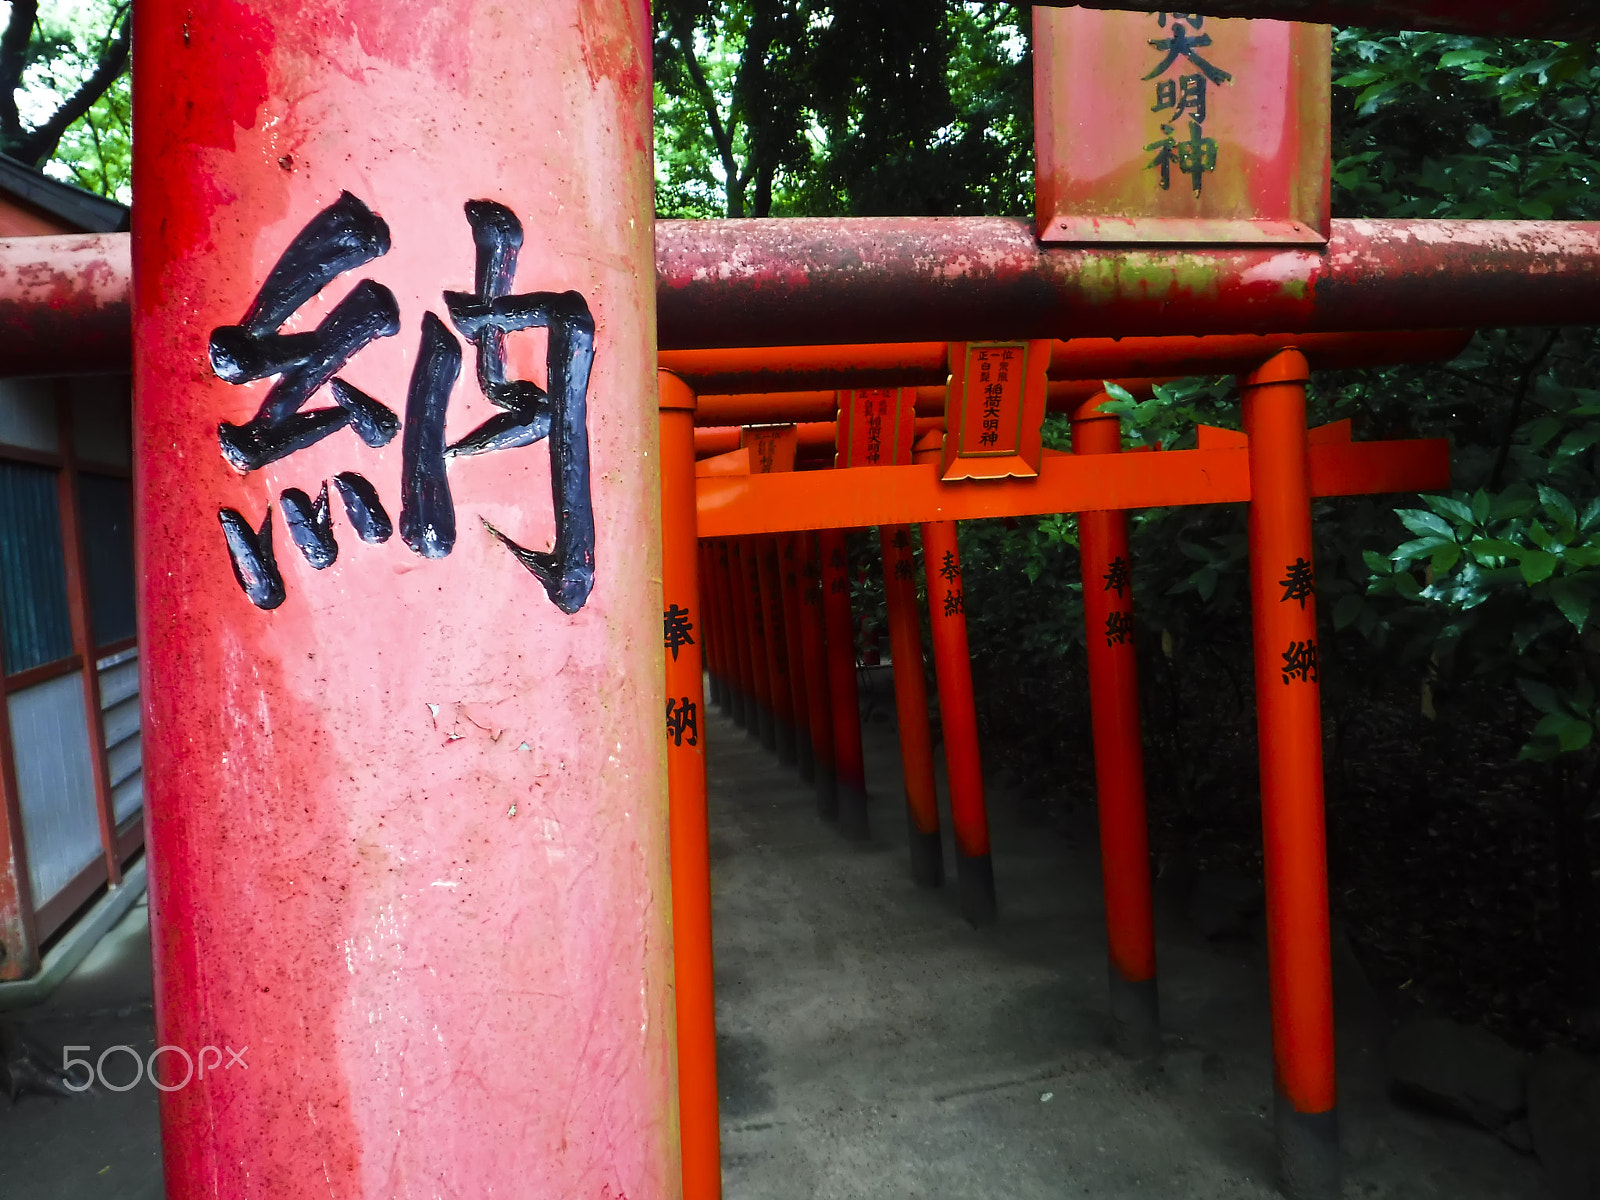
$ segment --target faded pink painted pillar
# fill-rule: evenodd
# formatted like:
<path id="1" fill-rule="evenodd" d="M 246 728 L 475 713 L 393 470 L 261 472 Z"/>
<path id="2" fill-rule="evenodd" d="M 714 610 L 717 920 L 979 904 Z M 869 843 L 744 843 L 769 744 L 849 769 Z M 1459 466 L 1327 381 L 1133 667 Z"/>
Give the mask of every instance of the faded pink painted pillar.
<path id="1" fill-rule="evenodd" d="M 137 10 L 135 301 L 137 513 L 159 1040 L 198 1056 L 203 1046 L 247 1047 L 247 1068 L 216 1069 L 161 1097 L 167 1196 L 178 1199 L 550 1196 L 648 1200 L 679 1195 L 665 789 L 652 239 L 650 20 L 640 1 L 142 0 Z M 183 1060 L 166 1054 L 165 1082 L 182 1079 Z"/>

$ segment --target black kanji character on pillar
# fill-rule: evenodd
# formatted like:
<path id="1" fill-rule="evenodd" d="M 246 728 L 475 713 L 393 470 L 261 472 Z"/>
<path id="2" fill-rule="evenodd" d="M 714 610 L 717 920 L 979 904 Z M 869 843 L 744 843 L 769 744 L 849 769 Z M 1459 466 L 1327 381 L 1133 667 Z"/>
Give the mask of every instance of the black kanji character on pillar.
<path id="1" fill-rule="evenodd" d="M 286 595 L 281 575 L 275 561 L 272 544 L 272 510 L 270 504 L 259 532 L 253 529 L 240 513 L 230 508 L 223 508 L 219 514 L 235 577 L 251 602 L 263 610 L 271 610 L 282 604 Z"/>
<path id="2" fill-rule="evenodd" d="M 1294 563 L 1286 567 L 1286 577 L 1278 582 L 1286 589 L 1280 602 L 1298 601 L 1302 611 L 1305 607 L 1306 600 L 1314 594 L 1314 577 L 1312 563 L 1298 556 Z"/>
<path id="3" fill-rule="evenodd" d="M 209 337 L 209 358 L 217 377 L 237 385 L 272 376 L 278 377 L 255 417 L 243 425 L 222 422 L 218 437 L 224 457 L 243 474 L 310 445 L 350 424 L 370 447 L 383 447 L 400 430 L 394 412 L 334 375 L 360 350 L 374 340 L 400 332 L 399 307 L 391 290 L 369 280 L 360 281 L 311 332 L 286 334 L 277 332 L 288 318 L 338 276 L 386 254 L 391 245 L 388 226 L 356 197 L 347 192 L 305 226 L 275 264 L 240 325 L 218 327 Z M 298 410 L 329 381 L 337 407 L 302 413 Z"/>
<path id="4" fill-rule="evenodd" d="M 946 551 L 943 556 L 941 563 L 938 569 L 938 574 L 948 582 L 960 578 L 961 574 L 961 566 L 956 562 L 954 552 Z"/>
<path id="5" fill-rule="evenodd" d="M 909 533 L 906 529 L 900 528 L 894 533 L 891 539 L 892 546 L 898 549 L 909 549 L 911 545 L 911 541 Z"/>
<path id="6" fill-rule="evenodd" d="M 591 498 L 586 393 L 594 354 L 594 322 L 586 301 L 577 291 L 509 294 L 523 237 L 522 224 L 510 210 L 496 202 L 479 200 L 464 206 L 477 250 L 474 294 L 445 292 L 446 307 L 457 330 L 477 347 L 477 375 L 486 398 L 503 410 L 451 446 L 443 446 L 443 407 L 434 404 L 432 389 L 418 403 L 416 375 L 408 406 L 435 424 L 418 435 L 418 454 L 407 455 L 401 533 L 413 550 L 433 558 L 449 553 L 454 537 L 454 515 L 444 468 L 447 458 L 525 446 L 549 439 L 556 544 L 551 552 L 524 549 L 485 520 L 485 526 L 539 579 L 555 606 L 569 614 L 582 608 L 594 586 L 595 528 Z M 547 328 L 547 386 L 505 378 L 505 335 L 530 328 Z M 430 314 L 424 319 L 425 345 L 430 338 L 429 321 L 455 346 L 437 319 Z M 447 354 L 438 361 L 442 376 L 449 364 Z M 424 382 L 425 388 L 438 389 L 440 381 Z"/>
<path id="7" fill-rule="evenodd" d="M 949 617 L 964 613 L 964 591 L 958 590 L 947 590 L 943 600 L 944 616 Z"/>
<path id="8" fill-rule="evenodd" d="M 1134 630 L 1132 612 L 1117 610 L 1107 614 L 1105 634 L 1107 646 L 1127 643 L 1132 637 Z"/>
<path id="9" fill-rule="evenodd" d="M 1125 591 L 1131 588 L 1131 574 L 1129 562 L 1123 556 L 1118 556 L 1109 565 L 1109 570 L 1103 575 L 1104 583 L 1103 590 L 1114 590 L 1120 600 L 1123 596 Z"/>
<path id="10" fill-rule="evenodd" d="M 1286 686 L 1295 680 L 1303 682 L 1318 682 L 1318 647 L 1316 641 L 1308 639 L 1304 641 L 1291 641 L 1288 648 L 1282 655 L 1283 660 L 1282 673 L 1283 682 Z"/>
<path id="11" fill-rule="evenodd" d="M 391 410 L 335 375 L 354 354 L 378 338 L 396 335 L 400 328 L 398 305 L 390 289 L 364 279 L 310 332 L 279 333 L 283 323 L 337 277 L 387 253 L 391 239 L 385 222 L 347 191 L 304 226 L 272 268 L 240 325 L 218 327 L 209 338 L 209 357 L 216 376 L 236 385 L 276 375 L 276 380 L 254 417 L 243 425 L 221 422 L 218 431 L 221 453 L 234 468 L 245 474 L 318 442 L 348 424 L 369 447 L 382 447 L 399 431 L 399 420 Z M 219 511 L 234 572 L 253 604 L 274 609 L 285 598 L 282 580 L 271 551 L 271 506 L 259 532 L 238 511 L 227 507 Z M 302 490 L 290 488 L 281 497 L 293 538 L 313 567 L 323 569 L 337 558 L 326 483 L 315 502 Z M 365 541 L 383 541 L 390 525 L 374 490 L 362 476 L 348 471 L 335 479 L 350 518 Z M 337 407 L 299 411 L 324 384 L 328 385 Z"/>
<path id="12" fill-rule="evenodd" d="M 913 559 L 909 557 L 900 557 L 894 564 L 894 577 L 898 579 L 914 579 L 916 565 Z"/>
<path id="13" fill-rule="evenodd" d="M 666 701 L 666 733 L 676 747 L 685 745 L 685 736 L 690 747 L 698 745 L 697 704 L 686 696 L 676 701 L 669 697 Z"/>
<path id="14" fill-rule="evenodd" d="M 677 660 L 679 650 L 682 646 L 696 644 L 692 635 L 693 623 L 689 620 L 690 610 L 673 603 L 664 613 L 664 632 L 665 646 L 672 654 L 674 661 Z"/>
<path id="15" fill-rule="evenodd" d="M 1189 31 L 1181 22 L 1174 20 L 1171 37 L 1151 39 L 1149 45 L 1167 56 L 1158 66 L 1143 78 L 1147 81 L 1162 75 L 1181 57 L 1187 59 L 1215 85 L 1220 86 L 1230 81 L 1232 77 L 1230 73 L 1213 65 L 1195 51 L 1199 48 L 1209 47 L 1212 43 L 1210 35 L 1191 36 Z"/>

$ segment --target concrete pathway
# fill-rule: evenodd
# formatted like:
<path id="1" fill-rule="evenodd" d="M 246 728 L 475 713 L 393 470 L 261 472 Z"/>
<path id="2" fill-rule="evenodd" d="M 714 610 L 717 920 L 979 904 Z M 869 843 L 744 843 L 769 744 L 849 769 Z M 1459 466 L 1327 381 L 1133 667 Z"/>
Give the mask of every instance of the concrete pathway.
<path id="1" fill-rule="evenodd" d="M 1266 987 L 1258 950 L 1215 948 L 1167 911 L 1161 921 L 1162 999 L 1169 1048 L 1160 1067 L 1137 1067 L 1110 1050 L 1093 813 L 1068 835 L 1023 825 L 1005 796 L 990 797 L 1001 924 L 975 933 L 957 915 L 954 887 L 921 892 L 909 882 L 895 737 L 882 694 L 868 703 L 867 747 L 875 839 L 864 847 L 846 843 L 815 817 L 810 789 L 719 716 L 709 726 L 726 1195 L 729 1200 L 1025 1200 L 1068 1197 L 1274 1198 Z M 1387 1100 L 1376 1053 L 1379 1031 L 1359 988 L 1347 980 L 1341 1000 L 1342 1098 L 1350 1198 L 1483 1200 L 1543 1196 L 1535 1165 L 1484 1133 L 1396 1108 Z M 162 1195 L 155 1090 L 144 1081 L 129 1091 L 62 1100 L 28 1096 L 11 1108 L 0 1098 L 0 1199 L 157 1200 Z M 138 904 L 46 1004 L 14 1015 L 54 1054 L 65 1044 L 153 1048 L 147 908 Z M 106 1065 L 115 1082 L 128 1057 L 113 1054 Z"/>
<path id="2" fill-rule="evenodd" d="M 849 844 L 815 816 L 810 788 L 720 715 L 710 721 L 710 795 L 725 1183 L 728 1200 L 857 1200 L 1100 1197 L 1263 1198 L 1277 1196 L 1270 1114 L 1271 1072 L 1264 963 L 1254 948 L 1221 953 L 1172 913 L 1162 913 L 1159 950 L 1166 1051 L 1160 1067 L 1131 1064 L 1110 1049 L 1098 856 L 1091 809 L 1073 835 L 1021 825 L 1003 795 L 990 798 L 1001 922 L 989 931 L 974 932 L 958 916 L 954 886 L 922 892 L 910 882 L 897 748 L 886 696 L 866 729 L 874 840 L 866 847 Z M 1468 1200 L 1543 1196 L 1536 1166 L 1487 1134 L 1398 1108 L 1387 1099 L 1377 1050 L 1382 1035 L 1358 987 L 1342 986 L 1341 1097 L 1349 1197 Z"/>
<path id="3" fill-rule="evenodd" d="M 122 1092 L 97 1086 L 92 1092 L 67 1099 L 26 1094 L 10 1107 L 0 1092 L 0 1198 L 24 1200 L 162 1200 L 157 1090 L 144 1078 Z M 142 898 L 42 1005 L 6 1014 L 60 1062 L 63 1045 L 89 1046 L 74 1055 L 96 1061 L 112 1047 L 129 1046 L 144 1059 L 155 1048 L 148 910 Z M 116 1088 L 135 1077 L 131 1055 L 113 1050 L 104 1059 L 105 1078 Z"/>

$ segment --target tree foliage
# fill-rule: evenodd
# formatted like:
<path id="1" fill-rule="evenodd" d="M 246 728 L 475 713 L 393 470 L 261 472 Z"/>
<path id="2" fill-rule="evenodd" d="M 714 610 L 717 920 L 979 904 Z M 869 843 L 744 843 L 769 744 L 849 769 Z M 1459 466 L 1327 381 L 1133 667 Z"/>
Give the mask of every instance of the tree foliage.
<path id="1" fill-rule="evenodd" d="M 1027 211 L 1031 206 L 1031 78 L 1025 32 L 1027 8 L 1013 5 L 897 0 L 875 5 L 832 4 L 815 0 L 665 0 L 656 6 L 657 208 L 660 216 L 911 215 Z"/>
<path id="2" fill-rule="evenodd" d="M 131 134 L 128 69 L 131 33 L 130 0 L 86 0 L 80 3 L 41 4 L 40 0 L 10 0 L 0 41 L 0 151 L 98 193 L 127 201 L 131 159 Z"/>

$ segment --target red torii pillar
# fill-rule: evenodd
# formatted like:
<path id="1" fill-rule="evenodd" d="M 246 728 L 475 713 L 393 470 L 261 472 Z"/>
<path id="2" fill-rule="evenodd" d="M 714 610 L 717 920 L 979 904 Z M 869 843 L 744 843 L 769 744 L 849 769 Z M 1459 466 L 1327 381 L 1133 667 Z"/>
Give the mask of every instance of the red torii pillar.
<path id="1" fill-rule="evenodd" d="M 994 922 L 997 908 L 965 616 L 964 594 L 955 521 L 936 521 L 922 524 L 923 563 L 929 603 L 931 639 L 940 699 L 940 720 L 944 743 L 953 832 L 956 844 L 957 877 L 962 915 L 976 927 Z"/>
<path id="2" fill-rule="evenodd" d="M 1134 629 L 1132 578 L 1126 515 L 1121 509 L 1079 512 L 1078 517 L 1098 816 L 1107 925 L 1111 1012 L 1118 1046 L 1126 1052 L 1141 1057 L 1157 1054 L 1160 1044 L 1153 906 Z M 1120 419 L 1100 411 L 1104 393 L 1091 399 L 1072 418 L 1072 449 L 1077 455 L 1112 454 L 1122 451 Z"/>
<path id="3" fill-rule="evenodd" d="M 1304 355 L 1292 350 L 1280 353 L 1244 381 L 1243 427 L 1249 442 L 1251 497 L 1248 528 L 1264 850 L 1268 951 L 1276 1088 L 1276 1135 L 1286 1187 L 1293 1196 L 1320 1199 L 1339 1195 L 1341 1174 L 1337 1130 L 1333 1010 L 1319 684 L 1305 389 L 1311 373 Z"/>
<path id="4" fill-rule="evenodd" d="M 836 814 L 842 834 L 854 840 L 865 840 L 869 834 L 865 778 L 850 592 L 850 574 L 844 529 L 824 529 L 817 534 L 822 574 L 822 597 L 833 738 Z"/>
<path id="5" fill-rule="evenodd" d="M 740 727 L 748 729 L 754 717 L 753 683 L 744 628 L 742 592 L 737 585 L 737 539 L 723 537 L 715 540 L 717 583 L 722 602 L 731 686 L 731 716 Z"/>
<path id="6" fill-rule="evenodd" d="M 752 681 L 753 712 L 746 727 L 747 733 L 769 751 L 777 751 L 777 742 L 771 664 L 767 649 L 766 617 L 760 584 L 759 549 L 760 537 L 741 538 L 734 546 L 735 584 L 738 602 L 742 602 L 743 631 Z"/>
<path id="7" fill-rule="evenodd" d="M 664 747 L 652 248 L 650 26 L 639 3 L 281 3 L 193 0 L 136 7 L 135 440 L 146 787 L 158 1041 L 182 1048 L 248 1047 L 248 1069 L 214 1070 L 160 1096 L 166 1195 L 385 1200 L 417 1194 L 673 1197 L 681 1191 L 676 1127 Z M 510 380 L 547 379 L 552 423 L 538 445 L 446 454 L 496 414 L 474 377 L 471 343 Z M 546 323 L 549 353 L 531 337 L 501 344 L 494 325 Z M 234 427 L 234 467 L 218 446 L 223 422 Z M 298 309 L 293 343 L 274 337 Z M 168 1053 L 166 1083 L 184 1072 Z"/>
<path id="8" fill-rule="evenodd" d="M 789 669 L 791 693 L 791 718 L 794 729 L 796 764 L 803 781 L 813 782 L 815 767 L 808 685 L 804 654 L 804 641 L 801 629 L 802 607 L 800 574 L 803 558 L 799 534 L 789 533 L 778 536 L 778 565 L 781 584 L 785 639 L 785 654 Z"/>
<path id="9" fill-rule="evenodd" d="M 754 539 L 758 566 L 758 590 L 762 611 L 762 639 L 766 657 L 774 735 L 773 744 L 767 748 L 775 750 L 780 763 L 791 766 L 797 762 L 797 743 L 793 707 L 793 687 L 788 650 L 781 571 L 777 537 L 767 536 Z"/>
<path id="10" fill-rule="evenodd" d="M 824 611 L 822 572 L 817 535 L 808 531 L 794 533 L 802 553 L 800 627 L 814 768 L 813 777 L 818 812 L 826 819 L 836 819 L 838 811 L 834 726 L 830 690 L 830 672 Z"/>
<path id="11" fill-rule="evenodd" d="M 943 860 L 918 596 L 915 583 L 916 561 L 907 525 L 880 527 L 880 538 L 903 777 L 905 790 L 911 870 L 914 881 L 922 887 L 939 887 L 943 881 Z"/>
<path id="12" fill-rule="evenodd" d="M 720 1144 L 715 1025 L 702 650 L 707 623 L 699 583 L 693 435 L 694 393 L 672 373 L 658 370 L 659 399 L 666 703 L 665 711 L 680 1135 L 684 1200 L 717 1200 L 721 1193 Z"/>

